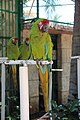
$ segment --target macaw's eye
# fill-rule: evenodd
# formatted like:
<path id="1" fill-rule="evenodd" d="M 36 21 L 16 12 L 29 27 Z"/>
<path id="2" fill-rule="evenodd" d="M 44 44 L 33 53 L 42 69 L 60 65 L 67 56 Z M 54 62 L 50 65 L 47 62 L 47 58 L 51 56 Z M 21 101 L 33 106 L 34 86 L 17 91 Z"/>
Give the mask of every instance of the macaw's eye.
<path id="1" fill-rule="evenodd" d="M 29 41 L 25 40 L 27 41 L 25 41 L 26 45 L 29 45 Z"/>
<path id="2" fill-rule="evenodd" d="M 44 32 L 47 32 L 48 31 L 49 25 L 48 24 L 44 24 L 42 28 L 43 33 Z"/>
<path id="3" fill-rule="evenodd" d="M 13 38 L 12 41 L 13 44 L 16 45 L 18 41 Z"/>

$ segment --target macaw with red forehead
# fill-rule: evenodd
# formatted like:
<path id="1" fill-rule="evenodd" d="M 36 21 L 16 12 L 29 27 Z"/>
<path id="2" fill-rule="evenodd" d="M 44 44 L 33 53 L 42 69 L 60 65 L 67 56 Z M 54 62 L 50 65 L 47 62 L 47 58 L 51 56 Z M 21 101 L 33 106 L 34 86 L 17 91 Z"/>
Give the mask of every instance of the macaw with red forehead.
<path id="1" fill-rule="evenodd" d="M 39 59 L 48 60 L 52 60 L 52 43 L 51 38 L 48 32 L 49 24 L 49 20 L 41 18 L 42 19 L 38 19 L 33 25 L 30 32 L 30 47 L 31 45 L 33 59 Z"/>
<path id="2" fill-rule="evenodd" d="M 33 25 L 30 32 L 30 43 L 32 55 L 32 58 L 35 60 L 47 60 L 52 61 L 52 43 L 51 38 L 48 32 L 49 24 L 49 20 L 41 18 L 42 19 L 38 19 Z M 47 66 L 48 65 L 38 65 L 38 68 L 41 82 L 43 94 L 44 102 L 45 110 L 47 113 L 48 109 L 48 82 L 49 76 L 48 74 L 49 70 Z"/>
<path id="3" fill-rule="evenodd" d="M 13 60 L 17 60 L 20 54 L 18 46 L 18 38 L 17 37 L 13 37 L 8 41 L 7 48 L 7 55 L 8 59 Z"/>
<path id="4" fill-rule="evenodd" d="M 20 46 L 20 59 L 23 60 L 28 60 L 30 58 L 31 52 L 29 41 L 29 38 L 28 37 L 26 38 L 25 39 Z"/>
<path id="5" fill-rule="evenodd" d="M 9 60 L 18 60 L 20 54 L 18 44 L 18 38 L 17 37 L 13 37 L 8 41 L 7 48 L 7 56 Z M 16 89 L 18 85 L 17 84 L 17 79 L 16 72 L 17 74 L 16 65 L 13 65 L 9 67 L 11 68 L 9 69 L 11 73 L 12 71 L 11 78 L 12 80 L 13 78 L 13 83 L 14 89 Z M 11 83 L 11 85 L 12 85 L 12 84 Z"/>

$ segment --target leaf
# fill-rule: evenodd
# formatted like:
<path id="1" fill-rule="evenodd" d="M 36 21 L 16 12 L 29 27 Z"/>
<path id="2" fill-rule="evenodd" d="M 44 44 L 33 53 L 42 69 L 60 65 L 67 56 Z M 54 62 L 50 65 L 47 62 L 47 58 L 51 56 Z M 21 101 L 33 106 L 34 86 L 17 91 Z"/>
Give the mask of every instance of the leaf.
<path id="1" fill-rule="evenodd" d="M 51 102 L 53 107 L 52 112 L 55 113 L 55 118 L 58 120 L 58 116 L 60 119 L 61 120 L 63 120 L 63 118 L 68 118 L 68 120 L 78 120 L 78 104 L 79 104 L 78 100 L 76 100 L 69 102 L 65 104 L 58 105 L 56 102 L 56 101 L 51 100 L 53 101 Z"/>
<path id="2" fill-rule="evenodd" d="M 58 106 L 56 101 L 52 100 L 51 103 L 54 108 L 57 108 Z"/>

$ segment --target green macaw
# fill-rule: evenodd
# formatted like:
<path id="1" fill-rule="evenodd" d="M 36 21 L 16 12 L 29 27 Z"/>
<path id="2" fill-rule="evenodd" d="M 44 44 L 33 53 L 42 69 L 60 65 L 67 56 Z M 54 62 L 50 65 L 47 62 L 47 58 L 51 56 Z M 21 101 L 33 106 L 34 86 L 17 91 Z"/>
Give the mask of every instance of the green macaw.
<path id="1" fill-rule="evenodd" d="M 38 19 L 33 25 L 30 32 L 30 44 L 32 52 L 33 59 L 39 59 L 48 60 L 52 60 L 52 43 L 51 38 L 48 32 L 41 32 L 38 26 L 38 23 L 46 19 Z"/>
<path id="2" fill-rule="evenodd" d="M 26 38 L 20 46 L 19 50 L 20 48 L 20 59 L 23 60 L 28 60 L 30 58 L 31 52 L 29 41 L 29 38 Z"/>
<path id="3" fill-rule="evenodd" d="M 48 32 L 48 28 L 47 30 L 48 26 L 47 26 L 49 23 L 49 21 L 43 18 L 39 19 L 33 24 L 33 25 L 30 32 L 30 44 L 32 52 L 32 58 L 36 60 L 38 59 L 39 60 L 47 60 L 51 61 L 52 59 L 52 43 L 51 38 Z M 47 65 L 37 65 L 39 71 L 40 79 L 41 81 L 43 94 L 44 100 L 45 111 L 47 112 L 48 110 L 48 76 L 49 76 L 48 74 L 49 70 Z"/>
<path id="4" fill-rule="evenodd" d="M 18 60 L 20 54 L 18 46 L 18 41 L 17 43 L 18 39 L 19 38 L 13 37 L 8 41 L 7 48 L 7 56 L 9 60 Z M 17 73 L 16 69 L 16 65 L 13 65 L 9 68 L 11 68 L 10 71 L 10 73 L 12 69 L 12 73 L 13 85 L 15 89 L 17 88 L 17 84 L 16 71 Z"/>
<path id="5" fill-rule="evenodd" d="M 12 40 L 15 39 L 17 38 L 16 37 L 12 37 L 8 42 L 7 47 L 7 55 L 8 59 L 13 60 L 17 60 L 20 54 L 18 46 L 18 43 L 15 44 L 17 45 L 13 44 Z M 18 40 L 16 40 L 16 41 L 17 41 Z"/>

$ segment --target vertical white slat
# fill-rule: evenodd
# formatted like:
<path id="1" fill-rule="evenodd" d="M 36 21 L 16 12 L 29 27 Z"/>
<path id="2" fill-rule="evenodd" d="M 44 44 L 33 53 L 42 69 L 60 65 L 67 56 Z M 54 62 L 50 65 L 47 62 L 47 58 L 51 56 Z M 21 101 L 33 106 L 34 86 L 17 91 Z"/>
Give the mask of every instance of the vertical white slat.
<path id="1" fill-rule="evenodd" d="M 48 102 L 49 106 L 49 111 L 53 110 L 52 109 L 51 105 L 52 95 L 52 71 L 50 71 L 49 74 L 49 104 Z"/>
<path id="2" fill-rule="evenodd" d="M 21 120 L 29 120 L 29 95 L 28 82 L 28 67 L 26 66 L 21 66 L 20 68 L 19 66 L 19 70 L 20 84 L 20 112 Z"/>
<path id="3" fill-rule="evenodd" d="M 78 91 L 78 95 L 79 107 L 80 109 L 80 59 L 77 59 L 77 83 Z M 78 114 L 80 120 L 80 111 Z"/>
<path id="4" fill-rule="evenodd" d="M 50 120 L 52 120 L 52 107 L 51 103 L 52 97 L 52 71 L 50 71 L 49 74 L 49 104 L 48 102 L 49 110 L 49 114 Z"/>
<path id="5" fill-rule="evenodd" d="M 78 91 L 78 99 L 80 99 L 80 59 L 77 59 L 77 79 Z"/>
<path id="6" fill-rule="evenodd" d="M 5 120 L 5 64 L 2 63 L 1 68 L 2 72 L 1 70 L 1 120 Z"/>

